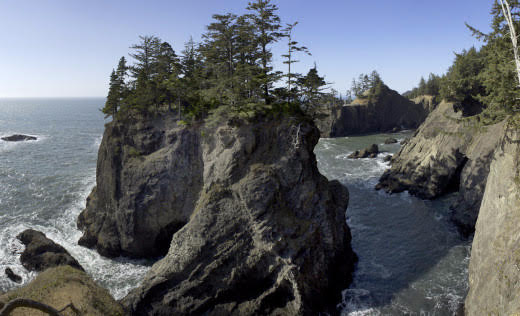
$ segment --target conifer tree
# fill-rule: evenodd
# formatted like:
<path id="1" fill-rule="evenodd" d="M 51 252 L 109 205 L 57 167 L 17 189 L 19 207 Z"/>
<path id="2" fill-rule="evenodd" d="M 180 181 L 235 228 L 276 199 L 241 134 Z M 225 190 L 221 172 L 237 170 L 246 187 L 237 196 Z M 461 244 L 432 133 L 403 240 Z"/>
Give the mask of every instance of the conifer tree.
<path id="1" fill-rule="evenodd" d="M 281 19 L 277 14 L 278 8 L 276 5 L 272 4 L 270 0 L 258 0 L 249 3 L 247 10 L 251 11 L 250 17 L 255 28 L 256 41 L 259 49 L 259 56 L 262 72 L 259 78 L 262 87 L 264 100 L 266 104 L 270 103 L 269 96 L 269 91 L 274 83 L 280 74 L 272 72 L 273 68 L 271 64 L 272 60 L 272 53 L 270 47 L 270 46 L 284 36 L 280 31 L 281 25 Z"/>
<path id="2" fill-rule="evenodd" d="M 288 53 L 281 56 L 285 58 L 285 60 L 283 63 L 288 65 L 288 71 L 286 76 L 287 78 L 287 83 L 288 103 L 291 103 L 291 98 L 293 94 L 292 88 L 293 78 L 298 78 L 300 74 L 293 74 L 291 70 L 292 64 L 300 61 L 294 59 L 294 53 L 298 52 L 302 52 L 311 55 L 307 47 L 303 46 L 298 46 L 298 42 L 293 40 L 293 36 L 292 32 L 294 28 L 299 22 L 296 22 L 292 24 L 287 24 L 287 28 L 284 31 L 285 35 L 288 39 Z"/>

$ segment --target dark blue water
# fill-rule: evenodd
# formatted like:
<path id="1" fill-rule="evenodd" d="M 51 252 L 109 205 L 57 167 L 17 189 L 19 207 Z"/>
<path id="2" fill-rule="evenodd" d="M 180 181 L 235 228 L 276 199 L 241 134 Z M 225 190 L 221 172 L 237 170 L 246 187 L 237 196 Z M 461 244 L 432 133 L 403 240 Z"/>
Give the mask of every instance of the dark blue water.
<path id="1" fill-rule="evenodd" d="M 470 252 L 470 241 L 461 238 L 453 224 L 449 222 L 449 207 L 454 195 L 434 201 L 425 201 L 411 196 L 407 193 L 391 195 L 373 190 L 377 180 L 389 165 L 383 162 L 383 157 L 399 150 L 399 144 L 384 145 L 384 140 L 391 136 L 402 140 L 412 133 L 405 132 L 396 134 L 383 134 L 368 136 L 331 139 L 321 139 L 315 151 L 321 173 L 331 179 L 337 179 L 347 186 L 350 192 L 350 202 L 347 212 L 348 223 L 351 229 L 353 240 L 352 245 L 359 258 L 352 285 L 343 292 L 343 302 L 341 306 L 344 315 L 453 315 L 459 311 L 468 290 L 467 272 Z M 351 160 L 346 157 L 353 151 L 365 148 L 372 143 L 379 144 L 380 150 L 387 151 L 374 159 Z"/>
<path id="2" fill-rule="evenodd" d="M 14 143 L 0 141 L 0 290 L 7 290 L 17 285 L 6 278 L 3 274 L 5 268 L 10 267 L 24 278 L 24 284 L 33 278 L 34 274 L 27 271 L 20 265 L 19 254 L 23 246 L 15 239 L 16 235 L 25 229 L 32 228 L 40 230 L 67 249 L 97 281 L 108 288 L 118 298 L 122 297 L 130 288 L 136 285 L 148 268 L 135 261 L 129 262 L 123 259 L 119 262 L 102 258 L 96 252 L 76 245 L 81 234 L 76 228 L 76 218 L 85 205 L 86 198 L 95 184 L 95 176 L 97 153 L 104 128 L 104 116 L 98 109 L 103 106 L 104 99 L 0 99 L 0 137 L 18 133 L 33 135 L 39 137 L 37 141 Z"/>

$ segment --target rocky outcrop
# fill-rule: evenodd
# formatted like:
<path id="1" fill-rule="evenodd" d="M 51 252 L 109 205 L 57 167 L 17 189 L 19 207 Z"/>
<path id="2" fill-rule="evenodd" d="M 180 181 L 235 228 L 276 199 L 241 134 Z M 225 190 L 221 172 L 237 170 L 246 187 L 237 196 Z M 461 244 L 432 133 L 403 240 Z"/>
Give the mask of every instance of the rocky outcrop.
<path id="1" fill-rule="evenodd" d="M 77 221 L 84 234 L 81 243 L 96 248 L 103 254 L 140 256 L 167 252 L 166 256 L 154 265 L 139 288 L 132 291 L 123 301 L 133 315 L 150 315 L 205 314 L 211 315 L 282 314 L 298 315 L 327 311 L 336 314 L 335 306 L 341 299 L 341 292 L 350 282 L 355 256 L 350 247 L 350 231 L 346 225 L 345 212 L 348 202 L 348 191 L 337 181 L 330 182 L 319 173 L 313 151 L 320 134 L 312 123 L 281 119 L 249 123 L 218 123 L 217 127 L 201 126 L 182 127 L 164 117 L 126 127 L 119 123 L 108 123 L 99 153 L 96 187 L 90 195 L 86 208 Z M 132 156 L 130 147 L 140 153 Z M 172 240 L 165 247 L 167 236 Z"/>
<path id="2" fill-rule="evenodd" d="M 16 134 L 10 136 L 2 137 L 1 140 L 6 141 L 13 142 L 26 141 L 37 140 L 37 137 L 26 135 Z"/>
<path id="3" fill-rule="evenodd" d="M 22 277 L 16 274 L 11 268 L 7 267 L 5 270 L 5 273 L 8 278 L 9 279 L 14 282 L 17 283 L 21 283 L 22 281 Z"/>
<path id="4" fill-rule="evenodd" d="M 491 126 L 481 126 L 475 118 L 463 118 L 461 112 L 455 112 L 452 105 L 448 103 L 441 103 L 428 117 L 415 134 L 392 159 L 392 167 L 383 174 L 376 188 L 385 190 L 389 192 L 401 192 L 405 190 L 422 198 L 431 199 L 453 191 L 459 191 L 458 200 L 452 205 L 453 213 L 453 219 L 465 234 L 471 233 L 474 229 L 486 183 L 490 162 L 504 129 L 505 121 Z"/>
<path id="5" fill-rule="evenodd" d="M 372 158 L 376 158 L 379 153 L 379 149 L 377 145 L 376 144 L 372 144 L 372 145 L 360 151 L 358 149 L 347 157 L 351 159 Z"/>
<path id="6" fill-rule="evenodd" d="M 520 293 L 518 287 L 520 282 L 520 142 L 519 121 L 510 125 L 508 130 L 502 138 L 491 164 L 485 192 L 479 214 L 472 247 L 469 274 L 470 291 L 466 299 L 465 308 L 467 315 L 516 315 L 520 313 Z"/>
<path id="7" fill-rule="evenodd" d="M 402 96 L 397 92 L 384 85 L 380 89 L 372 94 L 356 99 L 352 104 L 341 106 L 329 107 L 321 110 L 317 120 L 317 125 L 320 129 L 322 137 L 342 137 L 350 135 L 384 132 L 387 132 L 404 128 L 416 128 L 422 123 L 430 112 L 429 108 L 421 103 L 416 103 Z"/>
<path id="8" fill-rule="evenodd" d="M 121 122 L 107 124 L 99 150 L 96 177 L 96 186 L 88 197 L 86 208 L 78 217 L 78 226 L 84 233 L 79 243 L 84 246 L 97 249 L 99 253 L 105 256 L 156 257 L 167 253 L 172 235 L 189 221 L 202 187 L 202 175 L 203 171 L 201 143 L 201 134 L 196 127 L 178 126 L 176 122 L 166 117 L 136 121 L 131 123 Z"/>
<path id="9" fill-rule="evenodd" d="M 82 271 L 83 269 L 80 264 L 68 253 L 66 249 L 50 240 L 41 232 L 30 229 L 28 229 L 18 235 L 17 238 L 25 245 L 25 249 L 22 254 L 20 259 L 23 266 L 30 271 L 43 271 L 49 268 L 57 266 L 66 265 L 73 267 Z"/>
<path id="10" fill-rule="evenodd" d="M 31 282 L 25 286 L 0 295 L 0 311 L 7 303 L 19 298 L 28 299 L 45 304 L 57 310 L 63 310 L 60 315 L 125 315 L 123 307 L 111 297 L 108 291 L 99 286 L 84 272 L 69 266 L 61 266 L 48 269 L 41 273 Z M 28 316 L 45 315 L 38 310 L 23 308 L 18 308 L 8 315 L 15 316 Z"/>
<path id="11" fill-rule="evenodd" d="M 398 143 L 398 140 L 394 138 L 387 138 L 384 143 L 385 144 L 393 144 Z"/>

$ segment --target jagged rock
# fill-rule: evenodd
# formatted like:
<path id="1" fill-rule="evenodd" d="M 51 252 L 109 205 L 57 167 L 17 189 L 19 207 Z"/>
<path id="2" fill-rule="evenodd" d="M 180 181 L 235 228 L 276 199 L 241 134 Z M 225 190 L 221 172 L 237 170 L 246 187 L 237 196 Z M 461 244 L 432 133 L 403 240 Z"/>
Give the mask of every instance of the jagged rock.
<path id="1" fill-rule="evenodd" d="M 30 229 L 28 229 L 18 235 L 17 237 L 26 247 L 22 254 L 20 259 L 23 266 L 30 271 L 43 271 L 49 268 L 62 265 L 68 265 L 77 269 L 83 270 L 80 264 L 68 253 L 66 249 L 50 240 L 41 232 Z"/>
<path id="2" fill-rule="evenodd" d="M 79 225 L 85 232 L 83 240 L 105 253 L 141 255 L 156 245 L 158 222 L 180 223 L 168 231 L 173 234 L 165 257 L 155 264 L 144 279 L 141 286 L 130 293 L 122 302 L 133 315 L 170 315 L 195 314 L 218 315 L 294 315 L 327 312 L 338 314 L 334 306 L 341 301 L 341 292 L 350 282 L 355 256 L 350 247 L 350 232 L 346 224 L 345 213 L 348 202 L 348 191 L 337 181 L 330 182 L 319 173 L 313 151 L 320 134 L 313 124 L 285 119 L 217 126 L 177 126 L 163 117 L 163 121 L 143 122 L 141 127 L 122 127 L 117 122 L 108 124 L 99 153 L 97 187 L 90 196 L 87 208 L 79 217 Z M 142 150 L 149 134 L 161 135 L 151 150 Z M 131 144 L 141 152 L 140 157 L 129 157 L 126 148 Z M 106 242 L 109 233 L 112 242 Z"/>
<path id="3" fill-rule="evenodd" d="M 452 205 L 453 213 L 452 220 L 457 223 L 464 234 L 469 234 L 473 232 L 484 190 L 491 158 L 499 142 L 500 137 L 503 133 L 505 123 L 501 122 L 494 125 L 482 127 L 477 121 L 462 120 L 462 114 L 454 112 L 452 104 L 442 102 L 430 115 L 416 132 L 413 138 L 408 141 L 393 158 L 392 167 L 383 174 L 376 189 L 383 189 L 388 192 L 395 193 L 407 190 L 412 194 L 428 200 L 450 192 L 459 191 L 458 200 Z"/>
<path id="4" fill-rule="evenodd" d="M 47 269 L 41 273 L 32 281 L 28 284 L 20 288 L 8 292 L 4 294 L 0 293 L 0 309 L 11 300 L 18 298 L 30 299 L 50 306 L 57 310 L 65 308 L 61 315 L 108 315 L 121 316 L 126 315 L 121 305 L 112 298 L 107 290 L 102 288 L 98 285 L 84 272 L 69 266 L 60 266 Z M 25 308 L 21 308 L 13 311 L 9 316 L 34 316 L 45 315 L 39 311 Z"/>
<path id="5" fill-rule="evenodd" d="M 349 155 L 348 158 L 352 159 L 369 158 L 376 158 L 379 152 L 378 146 L 376 144 L 372 144 L 372 145 L 360 151 L 356 151 Z"/>
<path id="6" fill-rule="evenodd" d="M 384 157 L 383 161 L 386 162 L 390 162 L 392 159 L 392 155 L 388 155 Z"/>
<path id="7" fill-rule="evenodd" d="M 519 267 L 520 257 L 520 141 L 519 122 L 517 117 L 517 121 L 510 124 L 506 133 L 502 137 L 492 160 L 485 190 L 479 214 L 472 246 L 469 270 L 469 291 L 465 303 L 465 310 L 467 316 L 492 315 L 517 315 L 520 311 L 520 293 L 518 289 L 520 282 L 520 272 Z"/>
<path id="8" fill-rule="evenodd" d="M 22 281 L 22 277 L 16 274 L 11 268 L 7 267 L 5 270 L 5 273 L 8 278 L 12 281 L 16 283 L 21 283 Z"/>
<path id="9" fill-rule="evenodd" d="M 14 142 L 25 141 L 37 140 L 37 137 L 26 135 L 17 134 L 13 135 L 0 138 L 4 141 Z"/>
<path id="10" fill-rule="evenodd" d="M 387 138 L 384 143 L 385 144 L 393 144 L 398 143 L 397 139 L 393 138 Z"/>
<path id="11" fill-rule="evenodd" d="M 408 143 L 410 139 L 411 138 L 406 138 L 399 143 L 402 145 L 404 145 Z"/>
<path id="12" fill-rule="evenodd" d="M 322 137 L 341 137 L 360 134 L 397 131 L 403 128 L 416 128 L 423 122 L 431 110 L 422 103 L 416 103 L 402 96 L 397 92 L 384 85 L 371 96 L 367 95 L 356 99 L 352 104 L 332 106 L 325 106 L 319 109 L 319 114 L 316 123 L 320 130 Z"/>

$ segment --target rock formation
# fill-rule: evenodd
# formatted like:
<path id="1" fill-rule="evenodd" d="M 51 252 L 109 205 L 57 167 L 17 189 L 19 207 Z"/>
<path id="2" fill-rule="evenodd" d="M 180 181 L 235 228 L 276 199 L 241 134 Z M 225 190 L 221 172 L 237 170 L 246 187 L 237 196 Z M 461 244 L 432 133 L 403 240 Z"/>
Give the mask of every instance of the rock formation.
<path id="1" fill-rule="evenodd" d="M 362 97 L 355 100 L 352 104 L 341 106 L 322 108 L 317 120 L 317 125 L 321 132 L 322 137 L 342 137 L 351 135 L 394 131 L 403 128 L 416 128 L 423 122 L 431 110 L 429 106 L 421 103 L 416 103 L 402 96 L 397 92 L 383 85 L 380 90 L 375 95 Z"/>
<path id="2" fill-rule="evenodd" d="M 459 226 L 464 234 L 472 233 L 477 218 L 489 170 L 490 162 L 504 129 L 505 123 L 503 122 L 488 126 L 480 126 L 476 119 L 464 119 L 461 112 L 456 113 L 450 103 L 441 103 L 428 117 L 415 134 L 392 159 L 392 167 L 383 174 L 376 188 L 385 190 L 389 192 L 401 192 L 405 190 L 422 198 L 431 199 L 453 191 L 460 191 L 458 199 L 452 206 L 454 212 L 452 218 Z"/>
<path id="3" fill-rule="evenodd" d="M 22 277 L 16 274 L 11 268 L 7 267 L 5 270 L 5 273 L 8 278 L 12 281 L 16 283 L 21 283 L 22 281 Z"/>
<path id="4" fill-rule="evenodd" d="M 28 299 L 45 304 L 57 310 L 63 310 L 60 314 L 64 316 L 81 315 L 125 315 L 123 307 L 111 297 L 108 291 L 100 287 L 84 272 L 66 265 L 57 267 L 50 268 L 41 273 L 31 282 L 25 286 L 0 295 L 0 311 L 7 303 L 19 298 Z M 9 314 L 13 316 L 35 316 L 44 314 L 34 309 L 20 308 Z"/>
<path id="5" fill-rule="evenodd" d="M 336 314 L 335 306 L 341 299 L 341 291 L 349 285 L 355 257 L 350 246 L 350 233 L 345 220 L 349 192 L 337 181 L 330 182 L 318 172 L 313 151 L 320 134 L 312 124 L 286 119 L 267 120 L 255 123 L 223 123 L 216 126 L 179 126 L 165 117 L 127 127 L 119 123 L 108 123 L 99 153 L 97 186 L 90 195 L 86 210 L 79 216 L 79 225 L 85 232 L 81 243 L 98 249 L 103 254 L 140 256 L 167 252 L 166 256 L 155 264 L 140 287 L 131 292 L 123 301 L 133 315 L 220 314 L 240 315 L 249 314 L 307 314 L 327 311 Z M 169 233 L 172 243 L 165 244 Z"/>
<path id="6" fill-rule="evenodd" d="M 30 229 L 28 229 L 18 235 L 17 238 L 25 245 L 25 249 L 22 254 L 20 259 L 23 266 L 30 271 L 43 271 L 51 267 L 63 265 L 68 265 L 77 269 L 83 270 L 80 264 L 68 253 L 66 249 L 50 240 L 41 232 Z"/>
<path id="7" fill-rule="evenodd" d="M 491 164 L 485 192 L 479 214 L 472 247 L 469 274 L 470 289 L 465 305 L 466 315 L 517 315 L 520 311 L 520 293 L 518 287 L 520 283 L 520 143 L 519 121 L 509 126 L 508 130 L 502 138 Z"/>
<path id="8" fill-rule="evenodd" d="M 379 148 L 376 144 L 372 144 L 372 145 L 360 151 L 358 149 L 347 157 L 351 159 L 370 158 L 376 158 L 379 152 Z"/>
<path id="9" fill-rule="evenodd" d="M 9 136 L 3 137 L 0 139 L 4 141 L 15 142 L 24 141 L 37 140 L 37 137 L 26 135 L 16 134 Z"/>

